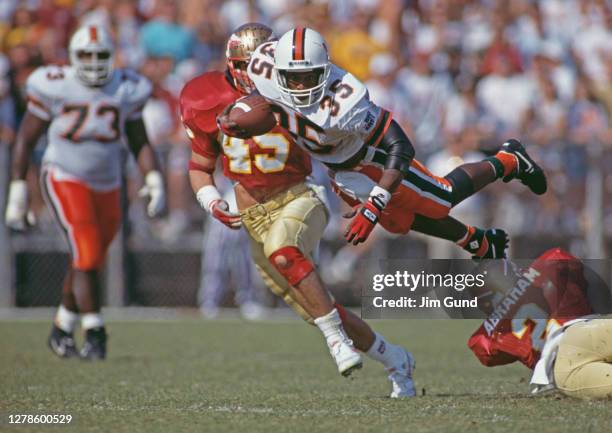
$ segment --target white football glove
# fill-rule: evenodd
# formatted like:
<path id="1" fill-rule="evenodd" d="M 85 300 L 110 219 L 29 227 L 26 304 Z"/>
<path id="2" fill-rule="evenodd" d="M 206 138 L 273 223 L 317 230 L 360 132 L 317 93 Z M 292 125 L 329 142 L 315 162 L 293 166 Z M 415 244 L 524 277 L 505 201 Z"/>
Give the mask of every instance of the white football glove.
<path id="1" fill-rule="evenodd" d="M 147 173 L 145 177 L 145 185 L 140 190 L 138 195 L 141 197 L 149 197 L 149 202 L 147 206 L 147 214 L 152 218 L 157 216 L 165 209 L 166 201 L 163 178 L 160 172 L 155 170 L 152 170 Z"/>
<path id="2" fill-rule="evenodd" d="M 22 231 L 35 224 L 35 218 L 33 213 L 28 211 L 28 199 L 27 182 L 24 180 L 14 180 L 10 182 L 9 193 L 5 214 L 5 220 L 6 226 L 14 230 Z"/>

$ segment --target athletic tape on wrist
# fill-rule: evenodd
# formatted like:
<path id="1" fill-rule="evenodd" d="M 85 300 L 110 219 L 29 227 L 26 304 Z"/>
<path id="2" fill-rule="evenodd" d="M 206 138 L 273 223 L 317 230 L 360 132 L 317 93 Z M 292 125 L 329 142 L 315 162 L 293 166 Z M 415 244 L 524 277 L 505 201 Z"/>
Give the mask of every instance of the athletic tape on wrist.
<path id="1" fill-rule="evenodd" d="M 391 193 L 380 186 L 376 185 L 372 189 L 369 196 L 372 201 L 375 205 L 380 210 L 384 209 L 390 200 L 391 198 Z"/>
<path id="2" fill-rule="evenodd" d="M 19 202 L 21 206 L 27 203 L 28 192 L 27 183 L 24 179 L 17 179 L 10 182 L 8 199 L 9 203 Z"/>
<path id="3" fill-rule="evenodd" d="M 159 171 L 155 170 L 148 171 L 145 177 L 145 183 L 148 187 L 152 187 L 154 188 L 163 186 L 163 177 Z"/>
<path id="4" fill-rule="evenodd" d="M 196 197 L 201 207 L 208 212 L 212 213 L 211 205 L 214 201 L 223 199 L 217 189 L 214 185 L 207 185 L 197 190 Z"/>

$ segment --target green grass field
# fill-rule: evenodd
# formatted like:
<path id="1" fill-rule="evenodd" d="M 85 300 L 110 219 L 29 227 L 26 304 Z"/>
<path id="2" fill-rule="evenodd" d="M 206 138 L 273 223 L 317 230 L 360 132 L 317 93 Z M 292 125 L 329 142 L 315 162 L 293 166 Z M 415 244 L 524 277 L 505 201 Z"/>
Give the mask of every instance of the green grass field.
<path id="1" fill-rule="evenodd" d="M 494 368 L 482 367 L 466 346 L 466 339 L 476 327 L 476 321 L 415 321 L 371 322 L 392 341 L 403 344 L 413 352 L 417 361 L 416 379 L 420 397 L 399 401 L 388 399 L 389 384 L 381 367 L 369 360 L 353 380 L 347 380 L 338 375 L 317 331 L 297 321 L 261 323 L 249 323 L 236 320 L 206 321 L 187 319 L 161 322 L 110 322 L 110 356 L 106 362 L 90 364 L 75 360 L 63 361 L 54 357 L 45 345 L 49 322 L 0 322 L 0 396 L 1 432 L 252 432 L 554 432 L 612 432 L 612 402 L 579 402 L 555 394 L 539 397 L 528 396 L 529 371 L 520 365 Z M 71 425 L 8 425 L 8 414 L 72 414 Z"/>

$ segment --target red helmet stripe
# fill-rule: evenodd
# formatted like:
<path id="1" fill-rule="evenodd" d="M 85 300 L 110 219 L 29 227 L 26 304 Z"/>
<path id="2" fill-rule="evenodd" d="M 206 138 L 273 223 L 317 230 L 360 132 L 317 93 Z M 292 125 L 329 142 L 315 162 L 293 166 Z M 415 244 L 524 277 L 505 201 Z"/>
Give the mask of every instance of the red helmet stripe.
<path id="1" fill-rule="evenodd" d="M 305 28 L 301 27 L 297 27 L 294 31 L 293 36 L 293 47 L 292 54 L 293 60 L 304 60 L 305 31 Z"/>
<path id="2" fill-rule="evenodd" d="M 98 42 L 98 38 L 97 27 L 91 26 L 89 27 L 89 31 L 91 42 Z"/>

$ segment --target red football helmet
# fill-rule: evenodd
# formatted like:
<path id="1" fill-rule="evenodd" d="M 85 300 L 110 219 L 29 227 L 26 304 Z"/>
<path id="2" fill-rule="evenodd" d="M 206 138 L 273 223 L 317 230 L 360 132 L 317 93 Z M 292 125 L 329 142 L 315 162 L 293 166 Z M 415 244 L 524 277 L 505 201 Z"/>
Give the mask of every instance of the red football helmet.
<path id="1" fill-rule="evenodd" d="M 226 50 L 227 63 L 229 72 L 233 79 L 234 84 L 239 91 L 244 94 L 248 94 L 255 90 L 255 86 L 247 74 L 247 67 L 251 57 L 252 52 L 261 44 L 273 38 L 273 33 L 271 29 L 263 24 L 255 23 L 248 23 L 239 27 L 233 31 L 228 40 Z"/>

